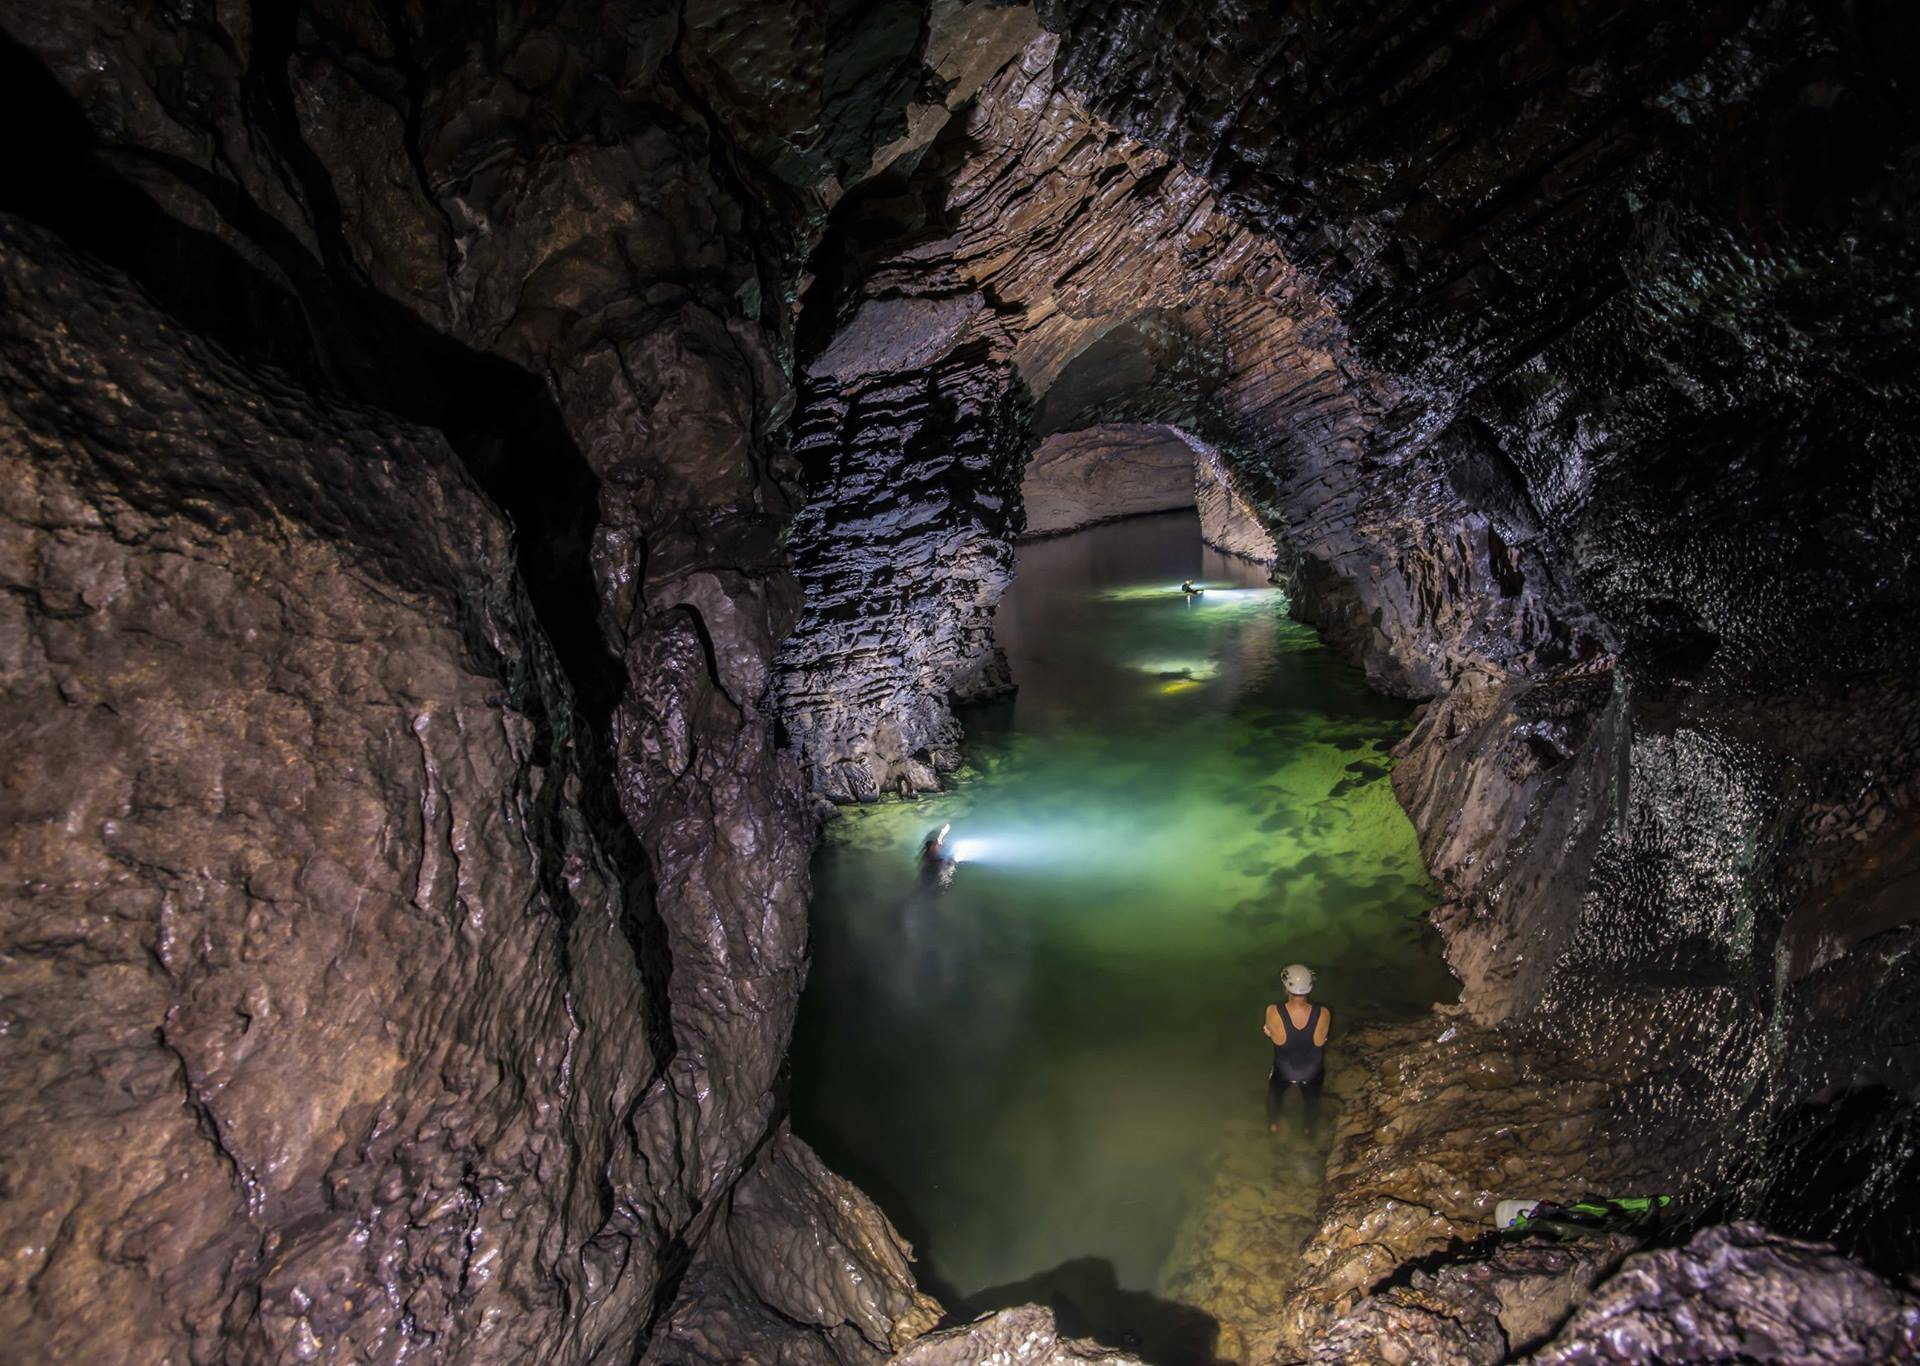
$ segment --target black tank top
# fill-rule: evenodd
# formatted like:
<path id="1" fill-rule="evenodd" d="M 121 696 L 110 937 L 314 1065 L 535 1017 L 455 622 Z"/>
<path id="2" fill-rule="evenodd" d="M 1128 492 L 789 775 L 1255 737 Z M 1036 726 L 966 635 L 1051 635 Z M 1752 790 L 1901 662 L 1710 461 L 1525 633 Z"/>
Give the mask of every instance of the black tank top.
<path id="1" fill-rule="evenodd" d="M 1305 1082 L 1313 1080 L 1322 1071 L 1324 1046 L 1313 1043 L 1322 1009 L 1319 1005 L 1312 1005 L 1305 1025 L 1299 1028 L 1294 1025 L 1284 1005 L 1273 1006 L 1283 1023 L 1284 1041 L 1274 1045 L 1273 1073 L 1282 1081 Z"/>

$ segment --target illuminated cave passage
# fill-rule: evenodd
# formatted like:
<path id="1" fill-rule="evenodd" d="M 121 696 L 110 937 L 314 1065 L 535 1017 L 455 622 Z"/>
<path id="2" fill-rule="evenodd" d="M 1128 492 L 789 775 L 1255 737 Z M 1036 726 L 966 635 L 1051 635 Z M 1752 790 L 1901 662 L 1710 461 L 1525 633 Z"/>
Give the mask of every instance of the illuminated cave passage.
<path id="1" fill-rule="evenodd" d="M 61 1362 L 1084 1362 L 1047 1302 L 1067 1261 L 1069 1320 L 1153 1360 L 1896 1359 L 1916 1353 L 1916 1096 L 1920 1095 L 1920 9 L 1897 0 L 503 0 L 487 5 L 0 3 L 0 95 L 28 150 L 0 181 L 0 1335 L 22 1359 Z M 1325 1154 L 1247 1144 L 1213 1022 L 1265 998 L 1284 923 L 1335 890 L 1287 831 L 1405 842 L 1304 957 L 1345 1007 Z M 1158 1111 L 1132 1148 L 1072 1139 L 1074 1119 L 1014 1106 L 1027 1131 L 1005 1188 L 976 1210 L 884 1131 L 924 1121 L 847 1036 L 887 1028 L 887 992 L 940 1008 L 942 1085 L 979 1097 L 1067 1072 L 1044 1096 L 1088 1118 L 1183 1057 L 1195 1127 Z M 1174 904 L 1171 858 L 1114 892 L 1109 874 L 975 862 L 941 903 L 891 927 L 896 847 L 947 811 L 987 827 L 1070 796 L 1081 825 L 1119 822 L 1126 747 L 1188 746 L 1134 804 L 1206 858 Z M 1195 522 L 1258 601 L 1270 654 L 1178 636 L 1231 599 L 1189 608 L 1123 595 L 1164 571 L 1030 570 Z M 1052 1013 L 1026 1020 L 1074 1036 L 1110 995 L 1144 1064 L 1105 1089 L 1111 1060 L 1055 1046 L 1003 1067 L 990 982 Z M 1498 1202 L 1672 1195 L 1659 1226 L 1493 1237 Z M 1162 935 L 1155 965 L 1211 985 L 1162 999 L 1124 966 L 1118 935 Z M 1075 1199 L 1158 1169 L 1136 1217 Z M 1073 717 L 1037 720 L 1055 686 L 1097 689 Z M 975 1323 L 931 1292 L 1020 1300 Z M 889 1215 L 928 1231 L 925 1285 Z M 1053 618 L 1035 593 L 1062 586 L 1089 610 Z"/>
<path id="2" fill-rule="evenodd" d="M 793 1059 L 795 1130 L 913 1228 L 925 1278 L 971 1299 L 1085 1298 L 1070 1262 L 1097 1261 L 1134 1300 L 1154 1293 L 1180 1228 L 1202 1221 L 1210 1174 L 1232 1167 L 1284 1186 L 1300 1220 L 1316 1200 L 1324 1143 L 1305 1143 L 1290 1116 L 1284 1140 L 1268 1140 L 1262 1111 L 1268 1047 L 1256 1024 L 1285 961 L 1311 961 L 1345 1030 L 1364 1020 L 1415 1018 L 1457 992 L 1424 915 L 1434 900 L 1411 828 L 1391 795 L 1386 751 L 1406 733 L 1406 707 L 1370 693 L 1357 673 L 1293 620 L 1262 567 L 1204 548 L 1191 510 L 1108 525 L 1024 546 L 994 624 L 1019 692 L 969 712 L 967 762 L 941 797 L 855 809 L 828 827 L 814 870 L 814 957 Z M 950 885 L 930 887 L 916 869 L 926 828 L 946 821 L 959 862 Z M 1132 1322 L 1123 1299 L 1078 1305 L 1105 1338 L 1161 1331 L 1161 1321 Z M 1206 586 L 1195 599 L 1179 591 L 1186 578 Z"/>

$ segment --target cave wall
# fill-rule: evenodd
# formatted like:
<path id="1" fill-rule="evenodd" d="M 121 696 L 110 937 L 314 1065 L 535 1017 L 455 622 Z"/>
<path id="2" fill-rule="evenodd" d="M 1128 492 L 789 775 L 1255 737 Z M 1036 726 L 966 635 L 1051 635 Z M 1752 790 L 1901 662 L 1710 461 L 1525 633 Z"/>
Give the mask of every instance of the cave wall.
<path id="1" fill-rule="evenodd" d="M 1295 609 L 1387 691 L 1426 702 L 1395 777 L 1446 901 L 1436 914 L 1471 1008 L 1485 1022 L 1534 1011 L 1576 1037 L 1623 999 L 1647 1016 L 1711 1008 L 1727 1035 L 1687 1088 L 1636 1092 L 1634 1122 L 1665 1140 L 1721 1131 L 1730 1150 L 1691 1174 L 1706 1189 L 1742 1189 L 1737 1152 L 1765 1150 L 1782 1108 L 1865 1085 L 1912 1097 L 1912 1073 L 1884 1027 L 1837 1017 L 1842 997 L 1908 1010 L 1900 979 L 1919 751 L 1911 734 L 1916 504 L 1912 214 L 1916 110 L 1890 53 L 1913 41 L 1913 18 L 1899 6 L 1623 5 L 1572 12 L 1527 0 L 1474 9 L 1404 2 L 1325 6 L 1095 5 L 1049 0 L 1040 34 L 911 162 L 841 203 L 819 256 L 820 355 L 863 337 L 870 366 L 891 347 L 903 374 L 926 362 L 876 326 L 895 308 L 981 322 L 913 328 L 916 345 L 983 336 L 1032 394 L 1038 440 L 1114 422 L 1175 424 L 1212 450 L 1266 530 Z M 864 753 L 891 705 L 881 651 L 833 711 L 824 748 L 798 727 L 816 790 L 844 798 L 822 757 Z M 882 444 L 807 483 L 810 505 L 893 479 L 899 450 Z M 862 635 L 825 625 L 805 635 L 808 658 L 850 657 Z M 926 675 L 907 708 L 949 735 L 939 677 Z M 869 791 L 925 787 L 929 773 L 887 768 Z"/>
<path id="2" fill-rule="evenodd" d="M 1648 1083 L 1618 1122 L 1670 1137 L 1685 1118 L 1740 1137 L 1750 1161 L 1696 1170 L 1702 1188 L 1748 1202 L 1811 1152 L 1778 1148 L 1782 1109 L 1814 1110 L 1798 1141 L 1821 1129 L 1822 1096 L 1879 1093 L 1880 1119 L 1899 1132 L 1914 1094 L 1904 977 L 1912 922 L 1889 907 L 1913 873 L 1915 526 L 1920 500 L 1914 419 L 1913 214 L 1920 115 L 1894 53 L 1913 46 L 1915 15 L 1904 5 L 1634 4 L 1572 9 L 1522 0 L 1468 9 L 1412 3 L 1226 8 L 1045 0 L 1060 85 L 1092 112 L 1204 178 L 1230 220 L 1266 238 L 1329 308 L 1357 419 L 1282 445 L 1222 447 L 1246 480 L 1278 490 L 1263 506 L 1295 553 L 1294 607 L 1389 690 L 1430 698 L 1395 779 L 1448 901 L 1438 916 L 1473 1009 L 1486 1020 L 1535 1011 L 1600 1054 L 1593 1024 L 1624 999 L 1665 1020 L 1676 995 L 1725 1021 L 1724 1036 L 1677 1088 Z M 1816 1231 L 1843 1229 L 1862 1211 L 1851 1201 Z"/>
<path id="3" fill-rule="evenodd" d="M 3 207 L 36 225 L 9 229 L 8 440 L 14 557 L 8 705 L 44 744 L 9 790 L 8 996 L 35 1004 L 34 1045 L 8 1072 L 9 1223 L 31 1253 L 5 1296 L 12 1341 L 49 1357 L 343 1359 L 426 1350 L 464 1360 L 632 1358 L 665 1322 L 688 1268 L 777 1294 L 751 1246 L 713 1259 L 743 1175 L 800 1194 L 813 1178 L 781 1132 L 775 1087 L 804 970 L 808 810 L 761 700 L 770 660 L 799 603 L 779 541 L 797 501 L 784 441 L 794 296 L 826 206 L 927 124 L 921 6 L 882 2 L 828 10 L 684 4 L 631 13 L 600 5 L 0 6 L 10 112 L 55 154 L 7 178 Z M 763 1314 L 765 1331 L 868 1361 L 889 1349 L 889 1316 L 924 1317 L 885 1234 L 818 1268 L 870 1285 L 859 1304 L 800 1286 L 824 1248 L 803 1237 L 778 1250 L 798 1297 Z M 849 1190 L 834 1205 L 885 1227 Z"/>
<path id="4" fill-rule="evenodd" d="M 652 905 L 604 829 L 565 794 L 590 780 L 592 740 L 515 574 L 509 530 L 438 434 L 369 409 L 322 404 L 276 375 L 252 372 L 167 320 L 123 278 L 75 258 L 48 235 L 8 218 L 0 244 L 5 336 L 0 346 L 8 522 L 5 725 L 19 744 L 6 786 L 7 1228 L 6 1330 L 14 1347 L 52 1359 L 291 1358 L 319 1344 L 341 1356 L 383 1359 L 411 1349 L 507 1360 L 544 1347 L 584 1360 L 642 1330 L 647 1300 L 609 1293 L 627 1269 L 633 1214 L 605 1197 L 608 1186 L 645 1200 L 641 1153 L 619 1135 L 672 1057 L 646 1027 L 657 990 L 638 961 Z"/>
<path id="5" fill-rule="evenodd" d="M 325 1 L 276 6 L 0 5 L 7 107 L 48 155 L 4 180 L 10 592 L 5 706 L 37 742 L 7 787 L 9 1028 L 8 1217 L 31 1264 L 5 1296 L 12 1339 L 41 1354 L 375 1356 L 409 1343 L 468 1359 L 787 1352 L 794 1360 L 872 1360 L 926 1321 L 895 1234 L 781 1131 L 776 1078 L 804 969 L 808 789 L 848 799 L 929 786 L 958 758 L 951 698 L 1004 686 L 988 629 L 1033 444 L 1107 423 L 1170 424 L 1215 454 L 1304 614 L 1387 690 L 1429 700 L 1395 778 L 1448 900 L 1439 917 L 1479 1015 L 1628 1020 L 1680 978 L 1732 1026 L 1684 1087 L 1650 1072 L 1608 1121 L 1677 1141 L 1676 1096 L 1777 1154 L 1782 1097 L 1816 1152 L 1833 1096 L 1910 1096 L 1915 783 L 1914 104 L 1903 83 L 1916 19 L 1898 4 L 1549 4 L 978 4 L 361 6 Z M 1701 1159 L 1749 1202 L 1793 1201 L 1773 1165 Z"/>
<path id="6" fill-rule="evenodd" d="M 1053 434 L 1036 444 L 1021 476 L 1026 536 L 1054 535 L 1121 518 L 1194 507 L 1196 490 L 1195 454 L 1174 430 L 1162 425 L 1103 423 L 1073 431 Z"/>
<path id="7" fill-rule="evenodd" d="M 1215 453 L 1274 450 L 1331 433 L 1359 433 L 1369 404 L 1343 376 L 1338 324 L 1325 301 L 1267 240 L 1229 220 L 1205 180 L 1091 113 L 1059 80 L 1056 34 L 1036 31 L 913 158 L 895 164 L 837 204 L 813 263 L 812 334 L 799 337 L 806 373 L 796 430 L 840 429 L 831 450 L 806 466 L 806 503 L 791 543 L 802 582 L 874 583 L 871 594 L 813 593 L 776 669 L 776 694 L 790 741 L 816 792 L 839 801 L 930 789 L 959 759 L 950 702 L 982 691 L 918 662 L 924 635 L 987 635 L 990 609 L 1004 587 L 1008 541 L 1026 527 L 1013 510 L 997 525 L 960 499 L 936 521 L 895 492 L 923 480 L 926 450 L 964 449 L 981 439 L 978 412 L 1007 416 L 983 490 L 992 501 L 1017 484 L 1035 446 L 1110 425 L 1171 426 Z M 1247 525 L 1249 515 L 1276 525 L 1286 491 L 1251 457 L 1212 466 L 1234 497 L 1207 501 L 1225 548 L 1277 565 L 1284 556 L 1276 539 Z M 914 549 L 905 558 L 949 567 L 991 558 L 1001 569 L 933 614 L 888 586 L 879 565 L 910 537 L 941 547 L 932 559 Z M 847 428 L 845 382 L 850 375 L 904 396 L 884 423 Z M 948 375 L 967 365 L 999 396 L 960 407 L 947 398 Z"/>
<path id="8" fill-rule="evenodd" d="M 1826 680 L 1906 672 L 1915 578 L 1901 530 L 1914 516 L 1909 327 L 1902 319 L 1914 241 L 1899 206 L 1909 202 L 1916 112 L 1886 54 L 1913 37 L 1901 6 L 1712 5 L 1677 15 L 1664 6 L 1628 4 L 1576 14 L 1518 2 L 1467 15 L 1419 4 L 1271 8 L 1225 35 L 1202 6 L 1089 7 L 1049 2 L 1042 16 L 1061 37 L 1060 80 L 1094 111 L 1204 175 L 1237 221 L 1264 232 L 1336 309 L 1351 369 L 1370 371 L 1385 401 L 1358 442 L 1300 443 L 1278 454 L 1322 486 L 1306 524 L 1289 528 L 1302 557 L 1299 607 L 1389 687 L 1440 697 L 1405 783 L 1433 863 L 1480 922 L 1475 951 L 1501 960 L 1488 1010 L 1536 1001 L 1546 980 L 1519 960 L 1550 964 L 1587 886 L 1578 871 L 1560 895 L 1542 896 L 1528 854 L 1547 833 L 1500 834 L 1499 805 L 1528 809 L 1561 849 L 1598 844 L 1532 782 L 1622 740 L 1609 719 L 1678 688 L 1699 716 L 1755 695 L 1785 697 Z M 1912 754 L 1863 751 L 1861 768 L 1910 768 Z M 1455 779 L 1446 804 L 1421 800 L 1437 768 Z M 1358 515 L 1345 544 L 1326 519 L 1343 508 Z M 1582 707 L 1536 690 L 1549 683 L 1593 698 Z M 1428 529 L 1415 532 L 1384 514 L 1392 501 Z M 1568 795 L 1591 787 L 1571 769 L 1553 781 Z M 1491 717 L 1534 752 L 1484 730 Z M 1509 917 L 1538 915 L 1552 935 Z"/>

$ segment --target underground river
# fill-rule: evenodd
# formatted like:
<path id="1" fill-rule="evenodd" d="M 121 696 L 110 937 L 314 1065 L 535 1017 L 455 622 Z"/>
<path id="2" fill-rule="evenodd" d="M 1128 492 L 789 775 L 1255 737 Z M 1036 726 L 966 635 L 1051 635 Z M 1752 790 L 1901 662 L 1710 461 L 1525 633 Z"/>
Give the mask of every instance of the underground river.
<path id="1" fill-rule="evenodd" d="M 1262 1111 L 1269 1047 L 1258 1026 L 1287 961 L 1310 963 L 1337 1023 L 1416 1013 L 1457 992 L 1424 916 L 1435 897 L 1388 779 L 1388 750 L 1407 731 L 1409 706 L 1381 697 L 1298 622 L 1260 568 L 1204 548 L 1191 512 L 1128 520 L 1024 546 L 995 624 L 1020 689 L 1013 699 L 966 714 L 970 761 L 941 796 L 850 810 L 828 826 L 814 864 L 813 963 L 796 1030 L 792 1072 L 794 1127 L 835 1166 L 876 1196 L 916 1245 L 924 1281 L 951 1306 L 992 1304 L 1064 1274 L 1151 1294 L 1209 1163 L 1270 1165 L 1274 1181 L 1318 1182 L 1319 1158 L 1291 1129 L 1270 1140 Z M 944 891 L 917 884 L 914 853 L 923 835 L 945 821 L 963 861 Z M 1188 575 L 1209 587 L 1190 601 L 1177 588 Z"/>

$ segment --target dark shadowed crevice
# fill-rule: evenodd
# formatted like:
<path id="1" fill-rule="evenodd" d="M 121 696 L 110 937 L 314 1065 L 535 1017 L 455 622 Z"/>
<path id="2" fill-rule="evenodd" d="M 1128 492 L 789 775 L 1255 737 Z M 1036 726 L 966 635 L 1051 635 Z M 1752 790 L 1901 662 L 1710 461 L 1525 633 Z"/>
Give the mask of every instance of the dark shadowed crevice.
<path id="1" fill-rule="evenodd" d="M 35 126 L 48 155 L 30 159 L 0 183 L 0 207 L 58 232 L 67 241 L 130 274 L 183 323 L 241 356 L 265 356 L 323 392 L 332 389 L 444 433 L 475 479 L 514 524 L 521 567 L 532 604 L 600 738 L 624 683 L 622 669 L 601 640 L 588 552 L 598 513 L 599 482 L 575 446 L 544 383 L 516 366 L 437 334 L 367 285 L 335 249 L 322 264 L 235 184 L 146 151 L 114 151 L 177 179 L 217 210 L 236 235 L 263 252 L 282 275 L 277 281 L 217 237 L 182 224 L 106 164 L 94 127 L 34 57 L 10 40 L 0 38 L 0 104 L 12 126 Z"/>

